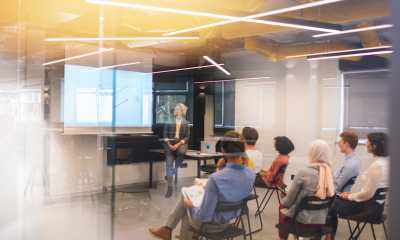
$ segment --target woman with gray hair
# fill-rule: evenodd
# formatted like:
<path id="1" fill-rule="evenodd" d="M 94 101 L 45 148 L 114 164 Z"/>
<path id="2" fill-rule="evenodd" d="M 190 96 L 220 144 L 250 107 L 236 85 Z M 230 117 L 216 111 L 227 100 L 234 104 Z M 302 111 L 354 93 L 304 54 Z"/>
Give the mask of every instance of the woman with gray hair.
<path id="1" fill-rule="evenodd" d="M 332 158 L 330 149 L 327 143 L 322 140 L 316 140 L 311 142 L 307 151 L 307 156 L 310 163 L 310 166 L 300 170 L 296 174 L 289 192 L 285 198 L 281 193 L 282 200 L 280 208 L 279 223 L 288 228 L 294 228 L 293 219 L 297 207 L 303 198 L 309 196 L 316 196 L 323 200 L 328 196 L 334 196 L 337 183 L 336 179 L 330 169 Z M 304 210 L 299 213 L 296 219 L 299 233 L 304 232 L 311 232 L 320 230 L 325 222 L 328 213 L 328 209 L 322 210 Z M 279 229 L 279 235 L 280 239 L 286 239 L 287 233 Z"/>
<path id="2" fill-rule="evenodd" d="M 164 138 L 165 140 L 164 147 L 166 158 L 166 179 L 168 183 L 168 190 L 165 196 L 167 198 L 171 197 L 173 191 L 172 186 L 172 181 L 173 175 L 176 175 L 178 169 L 182 163 L 185 157 L 188 147 L 187 143 L 190 136 L 190 131 L 189 122 L 182 117 L 186 114 L 188 107 L 181 103 L 178 103 L 174 111 L 174 115 L 176 116 L 176 120 L 171 123 L 167 123 L 164 128 Z M 172 166 L 175 159 L 175 167 Z"/>

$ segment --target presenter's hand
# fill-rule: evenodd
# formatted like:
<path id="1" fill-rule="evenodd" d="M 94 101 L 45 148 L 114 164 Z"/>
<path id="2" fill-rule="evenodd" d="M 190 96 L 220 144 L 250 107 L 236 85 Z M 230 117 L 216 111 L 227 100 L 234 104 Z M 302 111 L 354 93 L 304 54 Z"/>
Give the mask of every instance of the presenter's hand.
<path id="1" fill-rule="evenodd" d="M 183 197 L 183 204 L 185 209 L 187 209 L 191 207 L 192 205 L 193 207 L 193 204 L 191 200 L 189 199 L 185 199 L 187 198 Z"/>
<path id="2" fill-rule="evenodd" d="M 342 199 L 347 200 L 348 200 L 348 196 L 353 193 L 349 192 L 344 192 L 346 193 L 342 193 L 340 196 Z"/>
<path id="3" fill-rule="evenodd" d="M 173 151 L 175 151 L 176 150 L 173 145 L 172 146 L 169 142 L 168 144 L 168 147 Z"/>
<path id="4" fill-rule="evenodd" d="M 226 163 L 224 159 L 225 158 L 221 158 L 221 160 L 220 158 L 217 164 L 217 168 L 220 170 L 224 169 L 226 167 Z"/>

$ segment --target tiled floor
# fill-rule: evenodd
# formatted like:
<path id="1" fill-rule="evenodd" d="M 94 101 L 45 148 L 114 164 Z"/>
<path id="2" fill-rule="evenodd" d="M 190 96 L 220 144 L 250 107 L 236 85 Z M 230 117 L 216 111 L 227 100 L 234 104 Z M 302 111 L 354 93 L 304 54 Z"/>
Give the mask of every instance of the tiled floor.
<path id="1" fill-rule="evenodd" d="M 95 194 L 94 203 L 89 196 L 61 199 L 57 199 L 54 204 L 43 207 L 43 239 L 72 240 L 111 239 L 112 232 L 115 240 L 127 240 L 138 239 L 142 240 L 155 239 L 148 234 L 148 228 L 152 227 L 157 228 L 165 225 L 167 217 L 175 204 L 179 195 L 181 187 L 192 185 L 193 180 L 181 180 L 174 188 L 174 192 L 172 197 L 167 199 L 164 197 L 166 190 L 166 183 L 158 184 L 158 189 L 150 189 L 151 199 L 149 201 L 147 193 L 139 194 L 125 194 L 123 199 L 121 193 L 116 193 L 115 197 L 116 201 L 115 209 L 116 213 L 113 224 L 111 220 L 111 192 Z M 274 195 L 262 215 L 263 223 L 264 227 L 262 231 L 253 235 L 253 240 L 270 239 L 279 239 L 277 230 L 274 225 L 278 222 L 278 200 Z M 256 205 L 255 201 L 249 203 L 251 227 L 257 230 L 260 226 L 259 219 L 254 216 Z M 347 223 L 341 220 L 336 239 L 348 239 L 349 235 Z M 140 216 L 140 205 L 145 202 L 149 202 L 152 206 L 156 206 L 161 209 L 161 214 L 155 209 L 143 209 L 143 216 Z M 366 240 L 373 239 L 371 230 L 368 225 L 359 239 Z M 377 239 L 385 239 L 382 226 L 375 226 Z M 257 192 L 263 196 L 266 190 L 261 189 Z M 179 234 L 179 226 L 174 230 L 173 234 Z M 114 223 L 114 229 L 110 228 Z"/>

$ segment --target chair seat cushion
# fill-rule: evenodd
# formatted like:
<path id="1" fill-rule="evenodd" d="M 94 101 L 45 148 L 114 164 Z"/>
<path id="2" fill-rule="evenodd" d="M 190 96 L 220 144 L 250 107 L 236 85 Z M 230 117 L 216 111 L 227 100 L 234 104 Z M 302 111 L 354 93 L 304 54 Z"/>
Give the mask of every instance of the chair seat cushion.
<path id="1" fill-rule="evenodd" d="M 355 215 L 351 216 L 340 216 L 339 214 L 339 218 L 347 220 L 354 221 L 362 222 L 376 224 L 381 224 L 387 220 L 387 216 L 386 215 L 382 215 L 381 218 L 373 221 L 371 221 L 364 216 Z"/>
<path id="2" fill-rule="evenodd" d="M 333 229 L 327 226 L 323 226 L 319 231 L 313 232 L 301 232 L 297 235 L 299 236 L 308 238 L 320 236 L 326 235 L 332 233 Z M 276 228 L 277 228 L 289 233 L 290 234 L 296 234 L 296 231 L 287 228 L 281 224 L 276 224 Z"/>
<path id="3" fill-rule="evenodd" d="M 194 227 L 189 227 L 189 230 L 201 236 L 205 237 L 209 239 L 227 239 L 239 236 L 245 234 L 245 230 L 229 225 L 227 228 L 220 232 L 213 233 L 209 233 L 201 232 L 200 231 L 193 228 Z"/>
<path id="4" fill-rule="evenodd" d="M 215 164 L 208 164 L 206 165 L 202 165 L 200 168 L 201 171 L 211 173 L 216 172 L 217 168 L 217 165 Z"/>

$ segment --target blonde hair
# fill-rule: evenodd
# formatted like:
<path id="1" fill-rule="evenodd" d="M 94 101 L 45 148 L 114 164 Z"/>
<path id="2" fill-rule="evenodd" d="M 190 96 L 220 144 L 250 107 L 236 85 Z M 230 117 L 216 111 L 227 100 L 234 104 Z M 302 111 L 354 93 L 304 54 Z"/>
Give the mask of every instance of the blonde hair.
<path id="1" fill-rule="evenodd" d="M 187 115 L 186 114 L 188 107 L 181 103 L 179 103 L 175 106 L 178 107 L 180 111 L 181 111 L 183 115 Z"/>

